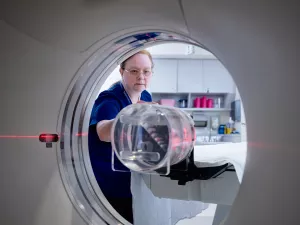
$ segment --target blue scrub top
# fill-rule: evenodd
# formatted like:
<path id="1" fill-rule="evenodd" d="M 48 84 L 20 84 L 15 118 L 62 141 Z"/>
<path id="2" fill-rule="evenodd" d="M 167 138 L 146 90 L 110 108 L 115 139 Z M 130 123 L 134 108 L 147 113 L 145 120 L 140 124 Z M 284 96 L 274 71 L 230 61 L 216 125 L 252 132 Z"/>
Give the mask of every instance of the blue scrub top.
<path id="1" fill-rule="evenodd" d="M 91 115 L 88 138 L 89 142 L 89 151 L 91 163 L 96 179 L 103 193 L 106 197 L 123 198 L 131 198 L 130 184 L 131 174 L 127 168 L 115 157 L 115 168 L 128 171 L 129 172 L 121 172 L 113 171 L 111 163 L 112 151 L 112 147 L 110 142 L 104 142 L 99 139 L 96 130 L 96 124 L 100 121 L 114 119 L 121 110 L 132 103 L 121 82 L 120 81 L 107 90 L 100 93 L 94 104 Z M 148 102 L 153 101 L 150 93 L 145 90 L 141 94 L 141 100 Z"/>

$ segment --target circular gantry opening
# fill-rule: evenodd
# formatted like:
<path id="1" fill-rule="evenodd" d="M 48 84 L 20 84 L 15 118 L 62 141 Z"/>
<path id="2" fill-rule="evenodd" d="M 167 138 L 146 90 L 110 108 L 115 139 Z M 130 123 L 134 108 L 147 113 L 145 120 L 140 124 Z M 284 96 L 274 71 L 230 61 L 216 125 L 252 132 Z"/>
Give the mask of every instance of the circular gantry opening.
<path id="1" fill-rule="evenodd" d="M 58 125 L 62 135 L 58 153 L 59 166 L 64 184 L 72 202 L 82 217 L 90 224 L 133 224 L 169 224 L 199 224 L 205 220 L 205 224 L 219 224 L 228 215 L 240 185 L 246 153 L 246 126 L 243 105 L 235 82 L 220 60 L 200 44 L 180 34 L 168 31 L 148 30 L 127 30 L 115 34 L 105 40 L 100 40 L 91 56 L 80 68 L 70 86 L 63 103 Z M 193 152 L 184 158 L 193 157 L 193 164 L 203 176 L 187 182 L 179 182 L 181 178 L 175 179 L 165 176 L 171 173 L 145 173 L 141 171 L 129 171 L 118 159 L 112 150 L 109 127 L 109 121 L 115 118 L 122 109 L 141 100 L 158 103 L 158 107 L 162 106 L 171 107 L 191 116 L 194 129 Z M 130 126 L 125 126 L 124 130 L 118 133 L 118 140 L 114 140 L 118 148 L 135 148 L 132 143 L 142 147 L 147 154 L 142 155 L 152 161 L 158 154 L 153 152 L 155 144 L 166 152 L 175 139 L 174 135 L 165 135 L 166 140 L 158 141 L 149 133 L 145 142 L 143 132 L 139 133 Z M 231 160 L 225 160 L 227 152 L 231 155 L 235 153 L 236 157 Z M 127 161 L 134 158 L 126 153 Z M 172 117 L 172 125 L 176 124 L 176 118 Z M 162 137 L 156 129 L 156 137 Z M 188 167 L 184 167 L 181 171 L 186 172 Z M 130 118 L 129 114 L 123 118 Z M 137 113 L 134 118 L 139 118 Z M 164 153 L 164 157 L 169 155 Z"/>

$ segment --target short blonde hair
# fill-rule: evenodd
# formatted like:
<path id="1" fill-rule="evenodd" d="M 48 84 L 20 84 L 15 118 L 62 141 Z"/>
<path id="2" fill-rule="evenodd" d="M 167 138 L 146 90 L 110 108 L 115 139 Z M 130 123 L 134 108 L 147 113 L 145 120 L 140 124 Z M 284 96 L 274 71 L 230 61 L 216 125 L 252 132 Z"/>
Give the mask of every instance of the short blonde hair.
<path id="1" fill-rule="evenodd" d="M 148 56 L 151 62 L 151 68 L 155 67 L 154 66 L 154 62 L 153 61 L 152 56 L 149 51 L 145 50 L 142 50 L 138 52 L 124 60 L 120 65 L 121 68 L 124 69 L 125 69 L 126 63 L 129 59 L 138 54 L 144 54 Z"/>

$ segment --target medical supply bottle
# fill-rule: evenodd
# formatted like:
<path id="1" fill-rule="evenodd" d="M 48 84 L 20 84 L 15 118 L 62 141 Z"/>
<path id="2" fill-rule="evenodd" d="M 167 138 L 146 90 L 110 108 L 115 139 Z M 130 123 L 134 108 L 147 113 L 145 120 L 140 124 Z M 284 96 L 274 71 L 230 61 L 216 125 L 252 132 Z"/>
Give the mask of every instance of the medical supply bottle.
<path id="1" fill-rule="evenodd" d="M 231 134 L 233 130 L 233 126 L 234 124 L 232 118 L 230 117 L 227 124 L 226 125 L 226 132 L 224 133 L 228 134 Z"/>
<path id="2" fill-rule="evenodd" d="M 193 148 L 195 143 L 195 135 L 194 122 L 190 115 L 178 108 L 153 104 L 142 103 L 144 104 L 133 104 L 126 107 L 119 113 L 114 121 L 111 133 L 111 142 L 114 153 L 123 164 L 131 170 L 146 173 L 151 173 L 163 167 L 169 167 L 184 160 L 189 155 Z"/>

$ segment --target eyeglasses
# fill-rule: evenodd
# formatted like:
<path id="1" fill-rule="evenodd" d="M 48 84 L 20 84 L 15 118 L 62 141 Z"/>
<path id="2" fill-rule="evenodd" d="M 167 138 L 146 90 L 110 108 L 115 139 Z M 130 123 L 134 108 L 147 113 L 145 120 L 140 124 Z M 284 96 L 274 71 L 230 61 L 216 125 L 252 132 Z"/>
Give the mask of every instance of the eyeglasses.
<path id="1" fill-rule="evenodd" d="M 151 70 L 146 70 L 130 69 L 125 69 L 123 70 L 127 72 L 131 74 L 129 75 L 135 76 L 139 76 L 141 73 L 144 74 L 145 77 L 148 77 L 152 75 L 153 73 L 153 71 Z"/>

